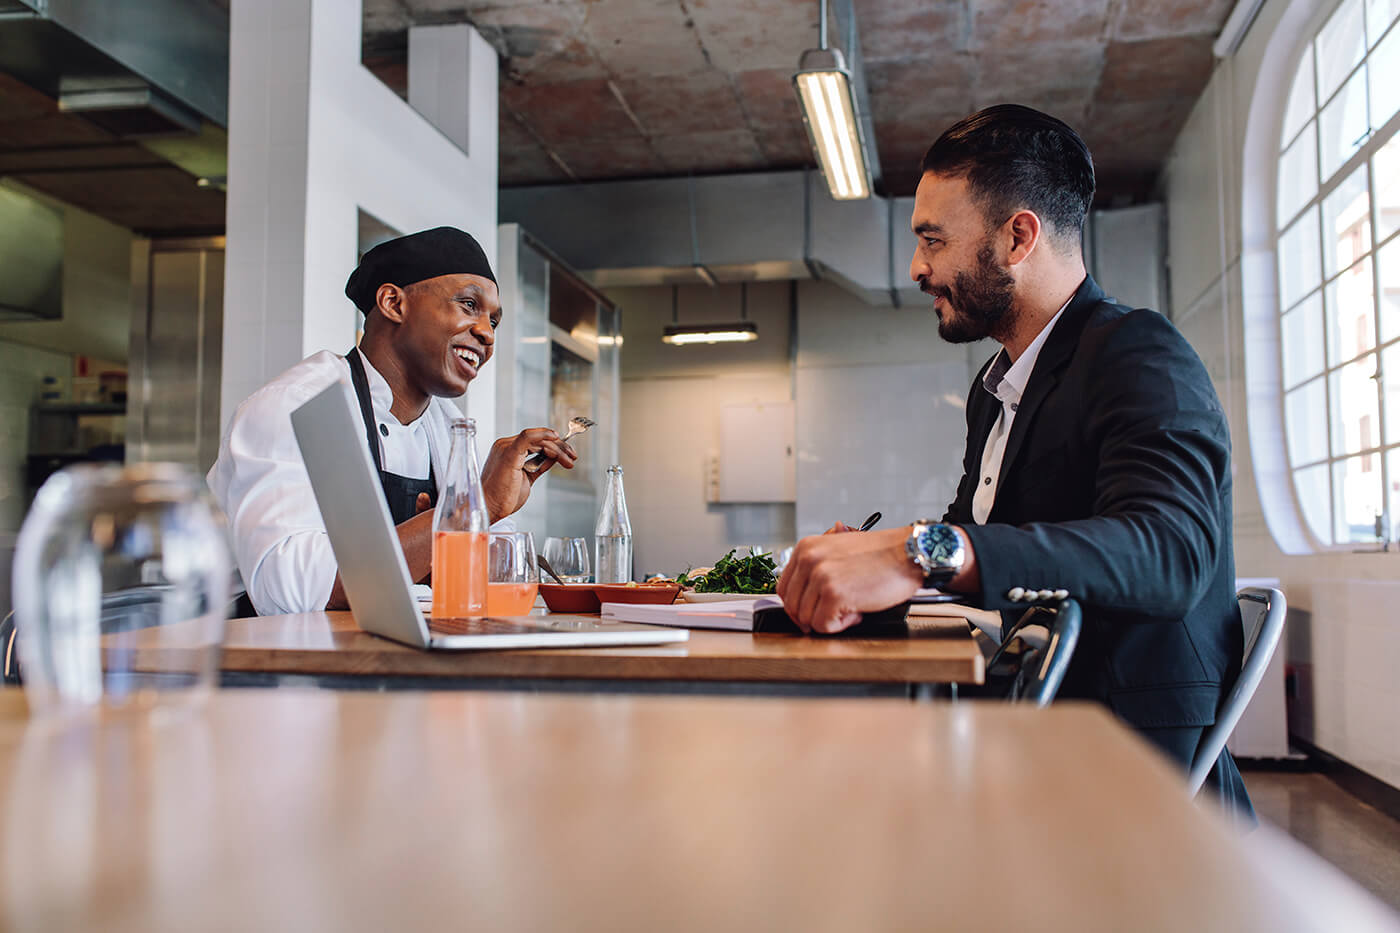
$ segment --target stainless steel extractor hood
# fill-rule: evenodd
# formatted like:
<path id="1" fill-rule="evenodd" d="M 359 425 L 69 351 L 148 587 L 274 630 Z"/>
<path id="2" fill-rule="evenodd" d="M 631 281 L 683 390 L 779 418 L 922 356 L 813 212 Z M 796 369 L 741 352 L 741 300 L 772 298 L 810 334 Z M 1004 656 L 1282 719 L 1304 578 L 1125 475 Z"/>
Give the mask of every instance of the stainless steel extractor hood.
<path id="1" fill-rule="evenodd" d="M 61 318 L 64 221 L 62 211 L 10 185 L 0 182 L 0 321 L 29 320 L 52 320 Z"/>

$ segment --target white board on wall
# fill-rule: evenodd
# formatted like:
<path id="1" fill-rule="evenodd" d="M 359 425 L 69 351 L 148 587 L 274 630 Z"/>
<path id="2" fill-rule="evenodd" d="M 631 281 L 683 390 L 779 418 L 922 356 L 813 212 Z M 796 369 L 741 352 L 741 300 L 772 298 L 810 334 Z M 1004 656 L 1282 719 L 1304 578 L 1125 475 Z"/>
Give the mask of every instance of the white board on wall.
<path id="1" fill-rule="evenodd" d="M 734 503 L 796 502 L 795 456 L 795 410 L 793 401 L 725 405 L 721 410 L 718 502 Z"/>

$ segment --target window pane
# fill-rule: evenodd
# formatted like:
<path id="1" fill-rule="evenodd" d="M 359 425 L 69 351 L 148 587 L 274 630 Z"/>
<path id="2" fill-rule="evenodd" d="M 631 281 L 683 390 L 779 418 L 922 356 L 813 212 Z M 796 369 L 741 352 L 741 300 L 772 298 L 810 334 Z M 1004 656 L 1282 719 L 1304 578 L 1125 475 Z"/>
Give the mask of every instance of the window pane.
<path id="1" fill-rule="evenodd" d="M 1357 453 L 1380 445 L 1377 383 L 1374 378 L 1376 370 L 1376 356 L 1372 354 L 1343 367 L 1328 376 L 1331 383 L 1331 416 L 1332 452 L 1334 456 Z"/>
<path id="2" fill-rule="evenodd" d="M 1339 270 L 1347 268 L 1371 250 L 1370 207 L 1366 165 L 1362 165 L 1350 175 L 1322 201 L 1324 277 L 1331 277 Z"/>
<path id="3" fill-rule="evenodd" d="M 1287 224 L 1304 204 L 1313 197 L 1317 189 L 1317 162 L 1315 125 L 1309 121 L 1307 128 L 1280 158 L 1278 204 L 1278 222 L 1281 226 Z"/>
<path id="4" fill-rule="evenodd" d="M 1400 11 L 1400 0 L 1368 0 L 1366 14 L 1368 41 L 1373 47 Z"/>
<path id="5" fill-rule="evenodd" d="M 1334 526 L 1334 543 L 1373 543 L 1377 541 L 1376 524 L 1382 508 L 1380 454 L 1373 454 L 1352 458 L 1333 464 Z"/>
<path id="6" fill-rule="evenodd" d="M 1282 363 L 1284 388 L 1290 388 L 1305 380 L 1321 373 L 1324 367 L 1324 352 L 1322 298 L 1320 291 L 1314 293 L 1282 317 Z"/>
<path id="7" fill-rule="evenodd" d="M 1396 345 L 1382 351 L 1382 366 L 1384 390 L 1385 416 L 1383 443 L 1394 444 L 1400 441 L 1400 345 Z M 1392 470 L 1391 477 L 1394 482 L 1400 482 L 1400 473 Z M 1400 513 L 1393 513 L 1396 520 L 1400 522 Z"/>
<path id="8" fill-rule="evenodd" d="M 1317 379 L 1285 394 L 1285 432 L 1287 437 L 1290 466 L 1296 466 L 1322 460 L 1327 457 L 1327 428 L 1325 380 Z"/>
<path id="9" fill-rule="evenodd" d="M 1375 348 L 1375 326 L 1371 263 L 1369 258 L 1347 270 L 1325 288 L 1325 296 L 1329 366 L 1334 366 Z"/>
<path id="10" fill-rule="evenodd" d="M 1294 484 L 1304 518 L 1313 534 L 1324 544 L 1332 544 L 1329 476 L 1327 464 L 1315 466 L 1294 472 Z"/>
<path id="11" fill-rule="evenodd" d="M 1371 87 L 1370 112 L 1371 116 L 1370 125 L 1375 128 L 1381 127 L 1400 107 L 1400 30 L 1392 30 L 1379 47 L 1372 52 L 1367 65 Z"/>
<path id="12" fill-rule="evenodd" d="M 1285 309 L 1289 308 L 1321 282 L 1321 267 L 1317 207 L 1306 211 L 1279 239 L 1278 258 L 1280 285 L 1280 306 Z"/>
<path id="13" fill-rule="evenodd" d="M 1387 454 L 1387 464 L 1390 481 L 1389 501 L 1390 541 L 1400 541 L 1400 450 L 1395 450 Z"/>
<path id="14" fill-rule="evenodd" d="M 1372 176 L 1375 182 L 1375 194 L 1378 210 L 1378 221 L 1377 242 L 1382 241 L 1400 227 L 1400 136 L 1394 136 L 1373 156 Z"/>
<path id="15" fill-rule="evenodd" d="M 1282 132 L 1282 144 L 1287 145 L 1316 111 L 1313 68 L 1313 50 L 1310 44 L 1301 59 L 1289 96 Z"/>
<path id="16" fill-rule="evenodd" d="M 1364 54 L 1362 22 L 1362 8 L 1359 0 L 1346 0 L 1323 26 L 1316 41 L 1319 93 L 1321 100 L 1325 101 L 1361 60 Z"/>
<path id="17" fill-rule="evenodd" d="M 1380 326 L 1382 343 L 1400 337 L 1400 239 L 1396 239 L 1379 251 L 1377 255 L 1379 266 L 1382 297 L 1380 304 L 1381 319 Z"/>
<path id="18" fill-rule="evenodd" d="M 1320 117 L 1321 153 L 1321 177 L 1325 180 L 1331 177 L 1366 141 L 1369 130 L 1365 86 L 1366 70 L 1364 66 L 1323 109 Z"/>

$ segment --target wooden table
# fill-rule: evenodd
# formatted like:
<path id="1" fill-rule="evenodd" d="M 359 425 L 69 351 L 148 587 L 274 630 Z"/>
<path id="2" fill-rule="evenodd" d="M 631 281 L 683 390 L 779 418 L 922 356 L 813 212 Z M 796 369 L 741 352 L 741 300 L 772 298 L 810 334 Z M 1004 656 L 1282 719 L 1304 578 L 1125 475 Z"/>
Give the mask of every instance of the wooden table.
<path id="1" fill-rule="evenodd" d="M 360 930 L 427 929 L 669 931 L 756 929 L 846 933 L 885 930 L 1263 931 L 1395 929 L 1386 910 L 1306 852 L 1269 857 L 1256 839 L 1238 839 L 1214 812 L 1189 802 L 1181 777 L 1099 708 L 1065 705 L 1042 711 L 998 704 L 912 704 L 895 701 L 573 696 L 444 692 L 388 694 L 280 691 L 222 691 L 207 708 L 55 724 L 25 722 L 4 702 L 0 716 L 0 928 L 19 931 Z"/>
<path id="2" fill-rule="evenodd" d="M 905 690 L 910 683 L 982 683 L 985 661 L 962 621 L 922 620 L 915 624 L 910 639 L 848 639 L 698 630 L 691 631 L 689 642 L 656 646 L 472 652 L 423 651 L 361 631 L 349 612 L 315 612 L 228 621 L 221 666 L 228 683 L 244 682 L 238 675 L 312 675 L 323 678 L 355 678 L 381 681 L 390 686 L 438 681 L 438 685 L 498 686 L 505 682 L 575 682 L 593 688 L 606 684 L 717 683 L 760 685 L 844 684 L 883 685 Z M 136 648 L 129 661 L 139 670 L 161 670 L 158 628 L 121 635 L 126 646 Z M 597 615 L 552 617 L 597 620 Z"/>

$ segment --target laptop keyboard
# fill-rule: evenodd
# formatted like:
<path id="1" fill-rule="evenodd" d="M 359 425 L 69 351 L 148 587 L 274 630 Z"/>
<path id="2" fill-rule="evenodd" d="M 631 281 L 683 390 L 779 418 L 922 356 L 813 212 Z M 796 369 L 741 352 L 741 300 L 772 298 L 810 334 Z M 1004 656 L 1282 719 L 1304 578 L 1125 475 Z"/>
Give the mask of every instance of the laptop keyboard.
<path id="1" fill-rule="evenodd" d="M 475 619 L 435 618 L 429 619 L 429 627 L 432 634 L 447 635 L 496 635 L 533 633 L 552 630 L 552 626 L 526 623 L 516 620 L 489 618 Z"/>

